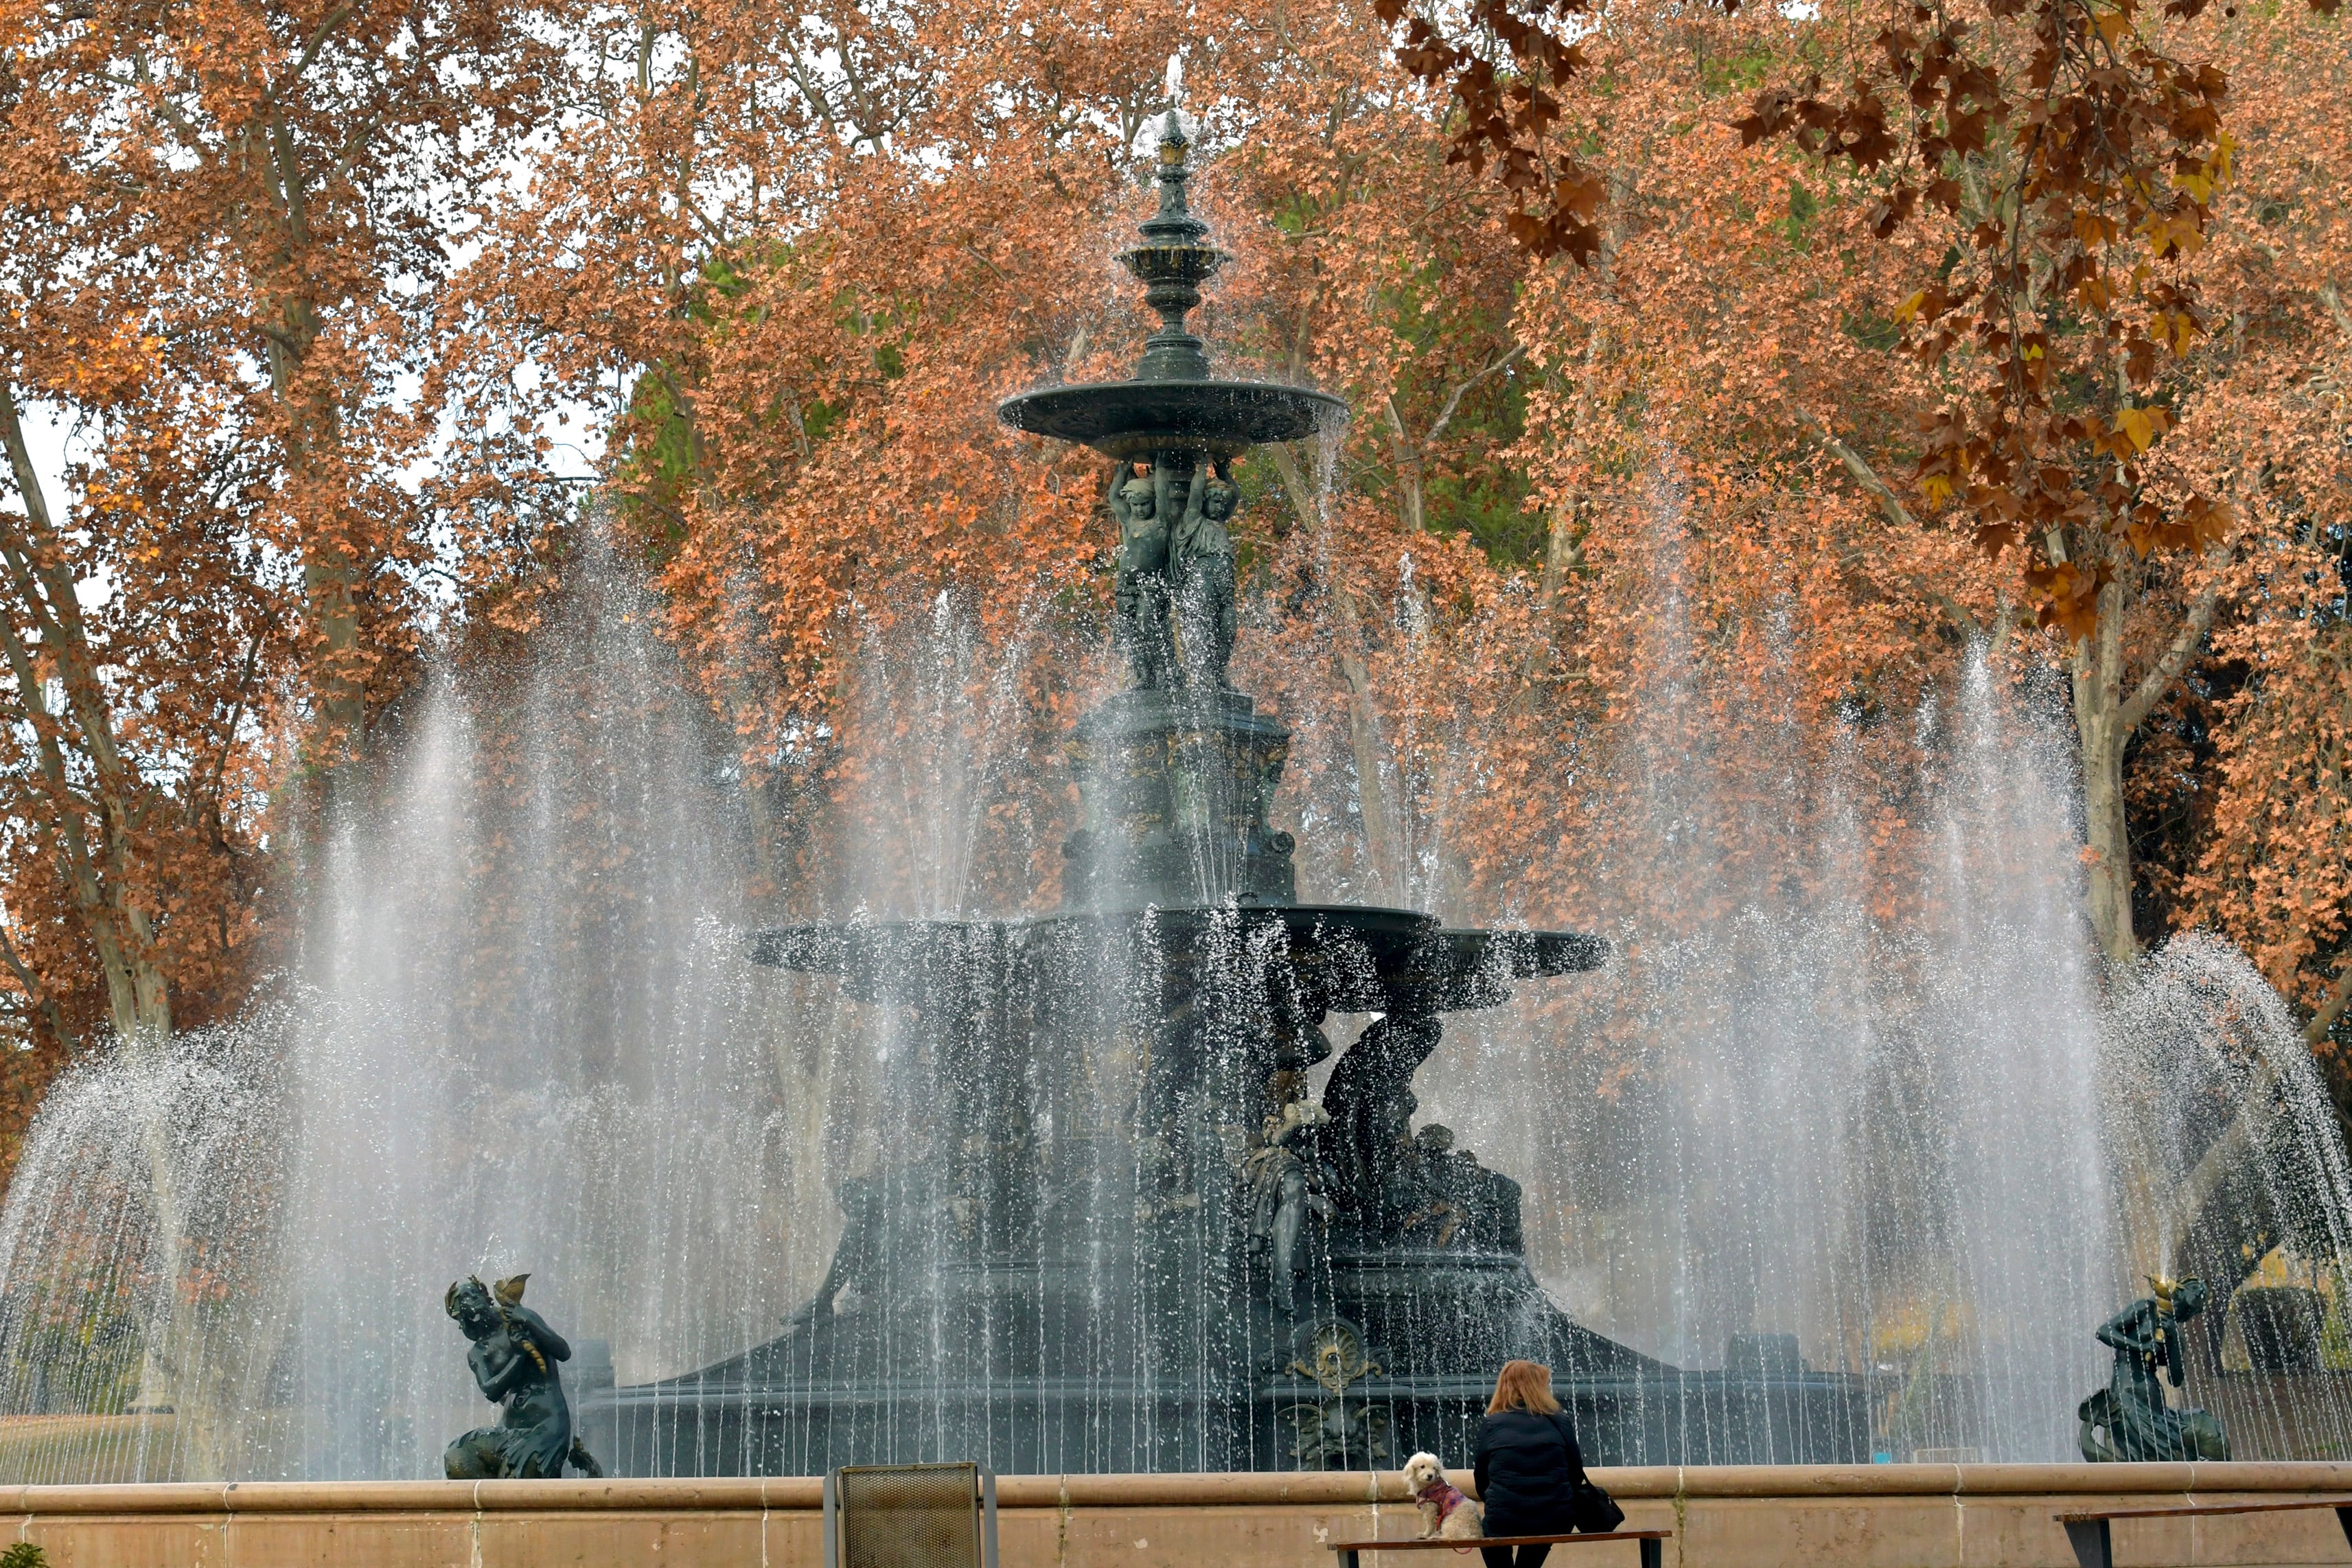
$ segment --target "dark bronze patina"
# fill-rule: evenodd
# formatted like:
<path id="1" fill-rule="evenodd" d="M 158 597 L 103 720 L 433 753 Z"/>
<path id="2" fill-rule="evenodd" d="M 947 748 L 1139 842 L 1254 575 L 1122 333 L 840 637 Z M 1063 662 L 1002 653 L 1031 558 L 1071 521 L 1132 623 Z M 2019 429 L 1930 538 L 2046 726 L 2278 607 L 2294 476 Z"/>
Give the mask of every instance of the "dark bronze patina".
<path id="1" fill-rule="evenodd" d="M 1158 209 L 1123 259 L 1161 319 L 1130 381 L 1032 391 L 1000 406 L 1005 424 L 1105 453 L 1105 508 L 1118 537 L 1114 629 L 1134 682 L 1079 719 L 1068 742 L 1082 818 L 1064 845 L 1061 911 L 1037 919 L 819 923 L 755 932 L 754 963 L 818 976 L 908 1022 L 885 1073 L 888 1133 L 838 1186 L 845 1224 L 816 1298 L 789 1315 L 782 1337 L 683 1378 L 617 1392 L 606 1408 L 623 1468 L 637 1473 L 786 1472 L 970 1454 L 1009 1472 L 1369 1466 L 1418 1447 L 1465 1455 L 1499 1362 L 1517 1355 L 1546 1362 L 1597 1460 L 1658 1463 L 1852 1458 L 1867 1455 L 1869 1412 L 1861 1386 L 1814 1373 L 1725 1385 L 1719 1373 L 1682 1373 L 1578 1326 L 1546 1298 L 1525 1261 L 1518 1184 L 1414 1118 L 1413 1078 L 1439 1044 L 1443 1014 L 1502 1004 L 1519 982 L 1597 968 L 1608 943 L 1569 931 L 1456 930 L 1416 910 L 1297 901 L 1297 842 L 1268 817 L 1292 741 L 1288 728 L 1233 687 L 1234 466 L 1253 447 L 1336 431 L 1342 403 L 1312 389 L 1217 379 L 1186 318 L 1224 258 L 1186 205 L 1187 139 L 1172 110 L 1160 128 Z M 1318 1102 L 1309 1075 L 1335 1054 L 1323 1026 L 1334 1014 L 1381 1016 L 1339 1053 Z M 1700 1400 L 1718 1417 L 1671 1426 L 1659 1413 Z"/>
<path id="2" fill-rule="evenodd" d="M 446 1474 L 452 1479 L 552 1479 L 560 1477 L 567 1464 L 586 1476 L 603 1476 L 604 1470 L 576 1435 L 557 1364 L 571 1359 L 571 1345 L 521 1300 L 528 1273 L 486 1286 L 476 1277 L 452 1284 L 445 1297 L 445 1309 L 471 1342 L 467 1361 L 481 1394 L 502 1408 L 499 1425 L 468 1432 L 449 1444 L 444 1454 Z"/>
<path id="3" fill-rule="evenodd" d="M 2095 1462 L 2228 1459 L 2227 1439 L 2219 1419 L 2204 1409 L 2170 1407 L 2164 1391 L 2167 1379 L 2175 1389 L 2183 1385 L 2186 1361 L 2180 1325 L 2200 1316 L 2207 1305 L 2207 1288 L 2201 1279 L 2192 1278 L 2178 1281 L 2152 1278 L 2153 1295 L 2133 1301 L 2100 1327 L 2095 1337 L 2116 1353 L 2110 1385 L 2085 1398 L 2078 1408 L 2079 1445 L 2085 1459 Z"/>
<path id="4" fill-rule="evenodd" d="M 1160 210 L 1139 226 L 1143 242 L 1122 254 L 1122 263 L 1146 289 L 1146 301 L 1162 318 L 1162 326 L 1150 337 L 1134 376 L 1126 382 L 1063 385 L 1019 395 L 1000 405 L 999 417 L 1015 428 L 1096 447 L 1114 458 L 1153 461 L 1164 453 L 1230 458 L 1256 445 L 1307 439 L 1345 424 L 1345 402 L 1320 391 L 1276 384 L 1213 379 L 1203 342 L 1184 323 L 1201 300 L 1201 288 L 1226 260 L 1226 253 L 1207 243 L 1208 226 L 1187 207 L 1188 147 L 1178 115 L 1171 110 L 1162 122 L 1158 171 Z"/>

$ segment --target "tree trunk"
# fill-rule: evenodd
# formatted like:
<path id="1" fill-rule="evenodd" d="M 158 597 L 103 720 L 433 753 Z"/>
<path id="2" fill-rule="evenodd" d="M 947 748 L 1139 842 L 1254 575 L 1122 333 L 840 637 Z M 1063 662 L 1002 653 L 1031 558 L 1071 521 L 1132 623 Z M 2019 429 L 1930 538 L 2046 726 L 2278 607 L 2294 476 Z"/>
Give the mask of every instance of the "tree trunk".
<path id="1" fill-rule="evenodd" d="M 1547 521 L 1546 553 L 1540 578 L 1538 601 L 1540 609 L 1548 614 L 1556 605 L 1570 573 L 1583 566 L 1581 547 L 1573 531 L 1585 499 L 1580 487 L 1572 490 Z"/>
<path id="2" fill-rule="evenodd" d="M 1359 805 L 1364 825 L 1369 868 L 1374 893 L 1386 897 L 1395 887 L 1402 868 L 1395 852 L 1396 835 L 1385 787 L 1385 747 L 1381 742 L 1370 675 L 1362 657 L 1362 626 L 1355 599 L 1342 582 L 1328 584 L 1334 602 L 1336 663 L 1346 691 L 1351 755 L 1357 777 Z M 1317 492 L 1288 446 L 1276 445 L 1264 448 L 1278 472 L 1301 526 L 1313 531 L 1321 525 Z"/>
<path id="3" fill-rule="evenodd" d="M 2134 879 L 2123 781 L 2124 753 L 2131 739 L 2196 657 L 2218 611 L 2220 584 L 2209 584 L 2192 601 L 2172 640 L 2125 696 L 2122 625 L 2128 592 L 2119 579 L 2099 590 L 2097 631 L 2075 643 L 2071 662 L 2074 711 L 2085 811 L 2089 913 L 2100 949 L 2112 974 L 2120 973 L 2140 956 L 2131 905 Z"/>
<path id="4" fill-rule="evenodd" d="M 100 963 L 115 1033 L 137 1055 L 166 1047 L 171 1033 L 167 983 L 153 960 L 152 922 L 133 897 L 133 836 L 141 787 L 137 773 L 122 757 L 99 669 L 102 658 L 89 640 L 69 565 L 26 443 L 12 388 L 0 384 L 0 437 L 24 511 L 22 521 L 0 513 L 0 563 L 11 601 L 0 626 L 0 644 L 16 686 L 16 717 L 29 731 L 51 820 L 44 824 L 59 859 L 59 871 Z M 64 697 L 63 711 L 51 710 L 48 675 Z"/>
<path id="5" fill-rule="evenodd" d="M 321 335 L 322 322 L 311 300 L 298 293 L 284 303 L 279 329 L 266 333 L 266 356 L 272 395 L 288 417 L 289 491 L 299 497 L 310 490 L 314 515 L 300 518 L 305 599 L 322 653 L 317 664 L 318 761 L 330 770 L 356 754 L 363 737 L 366 682 L 362 657 L 358 601 L 366 564 L 350 535 L 351 510 L 341 471 L 342 410 L 330 391 L 305 382 L 310 353 Z M 282 111 L 273 111 L 269 122 L 269 151 L 277 177 L 278 219 L 288 255 L 299 258 L 312 243 L 308 223 L 308 172 Z M 315 514 L 321 495 L 331 497 L 330 518 Z"/>
<path id="6" fill-rule="evenodd" d="M 1577 486 L 1553 509 L 1547 520 L 1546 552 L 1537 599 L 1537 633 L 1521 670 L 1523 687 L 1513 698 L 1513 707 L 1523 709 L 1536 701 L 1542 679 L 1549 673 L 1552 664 L 1551 617 L 1570 574 L 1584 566 L 1582 548 L 1573 530 L 1585 504 L 1585 490 Z"/>
<path id="7" fill-rule="evenodd" d="M 1383 413 L 1396 447 L 1401 518 L 1405 532 L 1417 534 L 1426 531 L 1422 444 L 1412 440 L 1404 425 L 1393 394 L 1383 401 Z"/>
<path id="8" fill-rule="evenodd" d="M 2085 816 L 2086 902 L 2095 939 L 2111 973 L 2120 973 L 2139 956 L 2131 907 L 2133 876 L 2123 785 L 2123 754 L 2130 731 L 2121 726 L 2121 626 L 2125 590 L 2112 582 L 2099 591 L 2097 631 L 2075 644 L 2071 666 L 2074 708 Z"/>
<path id="9" fill-rule="evenodd" d="M 323 647 L 318 707 L 325 754 L 322 760 L 332 765 L 357 754 L 365 733 L 365 678 L 359 672 L 360 630 L 356 604 L 357 567 L 339 544 L 314 539 L 307 543 L 303 574 L 308 605 Z"/>
<path id="10" fill-rule="evenodd" d="M 1386 787 L 1386 748 L 1381 739 L 1370 676 L 1362 657 L 1363 637 L 1355 595 L 1343 584 L 1334 584 L 1339 667 L 1349 693 L 1348 708 L 1351 750 L 1373 893 L 1382 897 L 1401 897 L 1403 889 L 1403 871 Z"/>
<path id="11" fill-rule="evenodd" d="M 147 1163 L 155 1266 L 169 1302 L 149 1324 L 148 1366 L 163 1385 L 142 1388 L 142 1402 L 188 1410 L 200 1429 L 205 1401 L 191 1379 L 181 1374 L 195 1346 L 194 1308 L 179 1288 L 185 1251 L 185 1207 L 169 1121 L 167 1063 L 173 1035 L 168 980 L 156 960 L 153 924 L 138 900 L 135 828 L 142 788 L 137 769 L 122 756 L 100 669 L 103 654 L 91 642 L 68 559 L 25 440 L 12 387 L 0 383 L 0 435 L 24 516 L 0 513 L 0 581 L 7 595 L 0 617 L 0 648 L 15 688 L 14 718 L 32 737 L 34 761 L 48 817 L 37 825 L 52 854 L 106 984 L 112 1031 L 133 1078 L 152 1092 L 142 1106 L 138 1137 Z M 217 1444 L 199 1442 L 198 1463 L 218 1469 Z M 51 679 L 64 696 L 61 710 L 51 707 Z"/>

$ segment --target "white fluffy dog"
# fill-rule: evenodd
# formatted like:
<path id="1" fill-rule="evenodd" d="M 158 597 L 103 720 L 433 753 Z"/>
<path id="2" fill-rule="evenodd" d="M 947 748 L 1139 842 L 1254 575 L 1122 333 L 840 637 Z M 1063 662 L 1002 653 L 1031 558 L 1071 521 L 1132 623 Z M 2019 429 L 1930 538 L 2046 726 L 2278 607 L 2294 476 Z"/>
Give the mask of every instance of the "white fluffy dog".
<path id="1" fill-rule="evenodd" d="M 1424 1452 L 1412 1455 L 1406 1462 L 1402 1472 L 1407 1488 L 1415 1501 L 1423 1523 L 1421 1539 L 1475 1540 L 1483 1537 L 1483 1507 L 1446 1481 L 1442 1465 L 1434 1456 Z"/>

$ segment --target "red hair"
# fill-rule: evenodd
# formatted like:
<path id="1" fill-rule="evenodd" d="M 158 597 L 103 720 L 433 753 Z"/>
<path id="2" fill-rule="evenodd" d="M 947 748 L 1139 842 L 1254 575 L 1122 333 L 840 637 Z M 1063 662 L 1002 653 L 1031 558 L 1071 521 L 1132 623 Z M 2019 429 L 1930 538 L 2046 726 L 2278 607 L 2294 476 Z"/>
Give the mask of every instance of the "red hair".
<path id="1" fill-rule="evenodd" d="M 1561 1408 L 1550 1387 L 1550 1368 L 1528 1360 L 1514 1360 L 1506 1363 L 1499 1373 L 1496 1388 L 1486 1410 L 1490 1415 L 1521 1408 L 1540 1415 L 1557 1414 Z"/>

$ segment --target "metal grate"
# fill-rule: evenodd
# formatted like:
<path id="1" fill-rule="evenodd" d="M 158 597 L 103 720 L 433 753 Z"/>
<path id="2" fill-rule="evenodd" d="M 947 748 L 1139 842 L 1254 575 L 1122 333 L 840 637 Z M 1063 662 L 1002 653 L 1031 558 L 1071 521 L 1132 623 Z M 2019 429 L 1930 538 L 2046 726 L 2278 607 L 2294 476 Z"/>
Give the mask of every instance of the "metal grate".
<path id="1" fill-rule="evenodd" d="M 828 1513 L 837 1515 L 837 1553 L 830 1568 L 994 1568 L 993 1477 L 973 1463 L 882 1467 L 844 1467 L 829 1477 Z"/>

